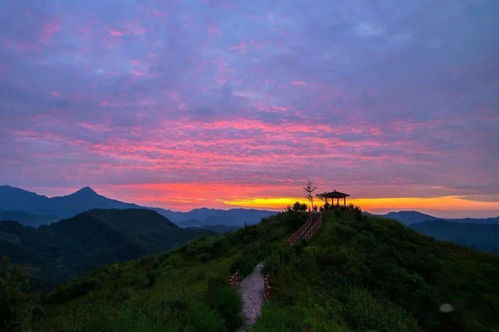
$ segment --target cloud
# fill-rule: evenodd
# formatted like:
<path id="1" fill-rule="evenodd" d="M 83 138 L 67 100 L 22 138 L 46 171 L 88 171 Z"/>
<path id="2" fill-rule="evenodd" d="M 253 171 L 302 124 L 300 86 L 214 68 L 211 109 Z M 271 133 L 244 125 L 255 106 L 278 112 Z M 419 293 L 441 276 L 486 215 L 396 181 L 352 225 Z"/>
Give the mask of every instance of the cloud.
<path id="1" fill-rule="evenodd" d="M 499 100 L 495 88 L 499 83 L 499 43 L 496 37 L 498 5 L 491 2 L 458 3 L 449 1 L 438 5 L 430 1 L 409 1 L 402 7 L 394 3 L 270 3 L 266 1 L 206 2 L 110 1 L 95 7 L 92 2 L 68 2 L 55 0 L 44 6 L 35 1 L 0 3 L 0 148 L 0 182 L 17 185 L 68 188 L 94 183 L 107 187 L 129 183 L 188 183 L 192 181 L 230 185 L 233 190 L 245 191 L 246 186 L 285 185 L 277 196 L 286 197 L 308 177 L 323 186 L 340 185 L 350 188 L 357 197 L 406 197 L 496 195 L 498 186 Z"/>
<path id="2" fill-rule="evenodd" d="M 355 28 L 355 33 L 361 37 L 370 36 L 374 36 L 379 35 L 383 33 L 383 29 L 378 27 L 375 27 L 369 24 L 365 23 L 359 23 Z"/>

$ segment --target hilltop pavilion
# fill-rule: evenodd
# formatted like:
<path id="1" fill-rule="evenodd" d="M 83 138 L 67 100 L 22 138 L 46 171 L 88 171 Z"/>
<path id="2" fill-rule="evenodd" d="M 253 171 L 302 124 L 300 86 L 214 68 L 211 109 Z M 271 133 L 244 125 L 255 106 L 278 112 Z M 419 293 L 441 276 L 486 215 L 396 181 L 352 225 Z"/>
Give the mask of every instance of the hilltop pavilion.
<path id="1" fill-rule="evenodd" d="M 327 205 L 328 203 L 328 199 L 331 199 L 331 205 L 335 206 L 334 201 L 335 198 L 338 207 L 340 204 L 340 199 L 343 198 L 343 205 L 346 206 L 346 197 L 351 196 L 348 194 L 344 193 L 334 190 L 331 192 L 326 192 L 319 194 L 315 195 L 319 198 L 324 200 Z"/>

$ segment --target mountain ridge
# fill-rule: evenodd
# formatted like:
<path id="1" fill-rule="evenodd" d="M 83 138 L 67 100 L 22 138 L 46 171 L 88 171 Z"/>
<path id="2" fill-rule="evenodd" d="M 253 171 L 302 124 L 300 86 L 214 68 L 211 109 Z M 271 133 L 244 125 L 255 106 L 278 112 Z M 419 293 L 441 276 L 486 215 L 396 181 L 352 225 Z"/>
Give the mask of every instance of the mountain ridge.
<path id="1" fill-rule="evenodd" d="M 499 216 L 495 217 L 481 218 L 472 218 L 468 217 L 464 218 L 443 218 L 437 217 L 417 211 L 411 210 L 404 210 L 402 211 L 393 211 L 386 214 L 378 215 L 380 214 L 373 214 L 371 215 L 387 218 L 394 219 L 398 221 L 407 226 L 410 225 L 427 221 L 445 221 L 453 223 L 462 223 L 485 224 L 499 224 Z"/>
<path id="2" fill-rule="evenodd" d="M 201 229 L 188 229 L 180 228 L 157 212 L 145 209 L 93 209 L 70 218 L 36 228 L 26 226 L 14 221 L 0 221 L 0 256 L 10 257 L 14 263 L 27 266 L 30 270 L 35 271 L 34 276 L 39 279 L 41 284 L 49 286 L 62 280 L 66 280 L 104 264 L 133 259 L 144 255 L 167 250 L 201 236 L 213 235 L 215 233 Z"/>
<path id="3" fill-rule="evenodd" d="M 19 212 L 17 217 L 21 223 L 28 225 L 35 226 L 46 223 L 61 220 L 95 208 L 110 209 L 123 209 L 134 208 L 154 210 L 180 226 L 187 227 L 199 227 L 218 224 L 231 227 L 236 226 L 241 227 L 247 224 L 255 224 L 262 218 L 276 213 L 277 212 L 264 210 L 235 208 L 226 210 L 206 208 L 197 208 L 187 212 L 176 211 L 155 207 L 142 206 L 134 203 L 127 203 L 101 195 L 90 187 L 86 186 L 68 195 L 49 197 L 15 187 L 4 185 L 0 187 L 0 209 L 10 213 L 14 211 Z M 32 215 L 27 216 L 22 213 Z M 193 219 L 197 222 L 192 223 Z"/>
<path id="4" fill-rule="evenodd" d="M 448 241 L 456 243 L 475 249 L 482 250 L 494 253 L 499 254 L 499 222 L 486 224 L 474 223 L 454 222 L 443 219 L 436 219 L 408 225 L 408 227 L 420 233 L 428 235 L 442 241 Z"/>

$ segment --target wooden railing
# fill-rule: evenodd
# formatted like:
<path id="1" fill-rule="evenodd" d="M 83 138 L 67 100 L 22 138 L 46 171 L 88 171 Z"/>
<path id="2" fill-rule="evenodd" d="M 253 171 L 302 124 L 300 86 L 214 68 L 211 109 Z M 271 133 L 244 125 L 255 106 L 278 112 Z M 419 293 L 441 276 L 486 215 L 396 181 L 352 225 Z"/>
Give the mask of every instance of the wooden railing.
<path id="1" fill-rule="evenodd" d="M 320 214 L 319 216 L 315 222 L 312 225 L 305 233 L 303 236 L 304 239 L 309 240 L 313 237 L 318 230 L 322 224 L 322 217 Z"/>
<path id="2" fill-rule="evenodd" d="M 290 245 L 302 239 L 310 240 L 313 236 L 318 230 L 322 223 L 322 213 L 310 213 L 308 220 L 292 235 L 288 238 L 288 242 Z"/>
<path id="3" fill-rule="evenodd" d="M 269 300 L 271 296 L 271 292 L 272 288 L 270 285 L 270 276 L 268 272 L 267 272 L 264 277 L 264 289 L 265 299 Z"/>
<path id="4" fill-rule="evenodd" d="M 293 234 L 288 238 L 288 243 L 292 244 L 302 238 L 303 234 L 308 230 L 308 228 L 312 226 L 314 220 L 313 219 L 312 214 L 309 214 L 309 217 L 305 223 Z"/>
<path id="5" fill-rule="evenodd" d="M 239 285 L 240 281 L 240 274 L 238 269 L 235 273 L 230 276 L 229 280 L 229 284 L 234 287 L 237 287 Z"/>

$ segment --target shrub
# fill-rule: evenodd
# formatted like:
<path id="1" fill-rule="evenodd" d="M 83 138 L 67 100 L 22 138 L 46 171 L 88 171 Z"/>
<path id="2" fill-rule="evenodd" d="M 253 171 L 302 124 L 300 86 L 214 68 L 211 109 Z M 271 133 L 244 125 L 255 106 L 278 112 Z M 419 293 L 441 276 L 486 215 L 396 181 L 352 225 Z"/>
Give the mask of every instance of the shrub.
<path id="1" fill-rule="evenodd" d="M 247 276 L 248 275 L 252 272 L 254 268 L 259 262 L 257 258 L 252 254 L 244 254 L 246 255 L 241 255 L 237 257 L 233 264 L 232 264 L 230 269 L 231 273 L 233 273 L 238 270 L 239 270 L 241 277 Z"/>
<path id="2" fill-rule="evenodd" d="M 288 306 L 293 305 L 296 303 L 296 296 L 294 290 L 290 289 L 285 286 L 283 287 L 279 285 L 274 287 L 272 290 L 272 299 L 277 303 Z"/>
<path id="3" fill-rule="evenodd" d="M 149 288 L 154 286 L 159 275 L 159 273 L 156 269 L 152 269 L 147 271 L 144 286 L 145 288 Z"/>
<path id="4" fill-rule="evenodd" d="M 295 331 L 297 332 L 306 331 L 303 321 L 303 316 L 302 312 L 299 308 L 291 306 L 282 307 L 268 301 L 263 308 L 262 315 L 252 328 L 250 331 L 253 332 L 263 331 L 267 332 L 271 331 L 276 332 L 290 332 Z"/>
<path id="5" fill-rule="evenodd" d="M 229 331 L 237 329 L 242 323 L 241 311 L 242 309 L 242 301 L 236 289 L 228 285 L 224 279 L 215 277 L 210 279 L 208 283 L 208 287 L 206 294 L 207 303 L 221 315 L 225 322 L 225 325 Z"/>
<path id="6" fill-rule="evenodd" d="M 306 212 L 307 210 L 307 206 L 306 204 L 302 204 L 296 201 L 292 207 L 288 207 L 287 211 L 302 212 Z"/>
<path id="7" fill-rule="evenodd" d="M 354 329 L 360 331 L 372 330 L 385 331 L 422 331 L 417 322 L 409 313 L 387 301 L 372 297 L 368 291 L 356 288 L 347 289 L 345 308 L 343 313 L 349 325 Z"/>
<path id="8" fill-rule="evenodd" d="M 16 331 L 24 330 L 24 328 L 35 308 L 32 296 L 27 294 L 28 282 L 27 276 L 23 273 L 15 268 L 10 267 L 7 259 L 4 259 L 2 266 L 0 266 L 0 330 L 5 331 Z"/>
<path id="9" fill-rule="evenodd" d="M 224 330 L 225 321 L 220 314 L 216 311 L 210 309 L 206 304 L 197 301 L 193 303 L 193 304 L 189 314 L 189 320 L 193 327 L 194 331 L 205 332 L 220 332 Z"/>
<path id="10" fill-rule="evenodd" d="M 70 283 L 60 287 L 50 294 L 43 298 L 43 302 L 50 304 L 59 304 L 76 298 L 84 295 L 97 288 L 97 282 L 92 279 L 81 279 L 76 281 L 70 282 Z"/>

